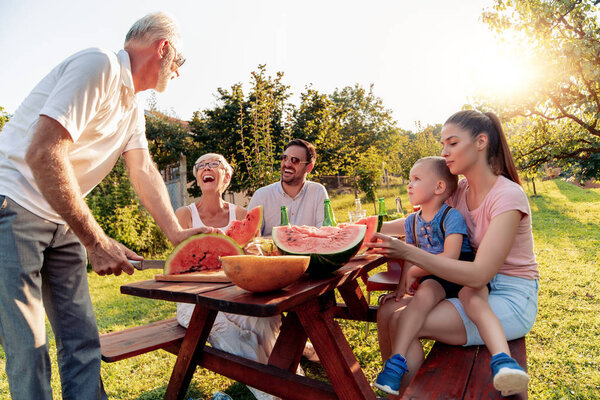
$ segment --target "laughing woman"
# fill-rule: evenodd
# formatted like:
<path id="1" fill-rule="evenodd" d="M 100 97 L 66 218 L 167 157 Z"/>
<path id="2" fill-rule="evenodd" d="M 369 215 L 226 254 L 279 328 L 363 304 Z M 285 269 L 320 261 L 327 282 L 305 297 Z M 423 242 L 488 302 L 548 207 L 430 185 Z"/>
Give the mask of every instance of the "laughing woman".
<path id="1" fill-rule="evenodd" d="M 182 228 L 203 227 L 214 227 L 225 231 L 234 220 L 244 219 L 247 210 L 223 200 L 223 194 L 229 185 L 232 177 L 232 168 L 222 155 L 210 153 L 202 156 L 196 161 L 193 171 L 196 181 L 202 192 L 201 199 L 190 205 L 176 210 L 176 215 Z M 219 312 L 216 318 L 208 340 L 213 347 L 266 364 L 278 334 L 281 321 L 280 316 L 260 318 Z M 195 305 L 186 303 L 177 303 L 177 320 L 184 327 L 188 327 Z M 271 396 L 252 388 L 249 388 L 258 399 L 271 399 Z"/>

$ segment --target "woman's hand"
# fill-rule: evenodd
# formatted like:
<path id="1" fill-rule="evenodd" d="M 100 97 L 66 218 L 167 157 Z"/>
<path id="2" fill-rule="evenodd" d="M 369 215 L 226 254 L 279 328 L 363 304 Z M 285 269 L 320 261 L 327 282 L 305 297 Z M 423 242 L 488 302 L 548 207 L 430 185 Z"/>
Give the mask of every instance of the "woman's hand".
<path id="1" fill-rule="evenodd" d="M 412 245 L 408 245 L 401 240 L 379 233 L 375 233 L 372 240 L 379 239 L 379 240 L 366 243 L 364 244 L 372 250 L 368 251 L 371 253 L 384 255 L 389 258 L 400 259 L 405 259 L 407 252 Z"/>

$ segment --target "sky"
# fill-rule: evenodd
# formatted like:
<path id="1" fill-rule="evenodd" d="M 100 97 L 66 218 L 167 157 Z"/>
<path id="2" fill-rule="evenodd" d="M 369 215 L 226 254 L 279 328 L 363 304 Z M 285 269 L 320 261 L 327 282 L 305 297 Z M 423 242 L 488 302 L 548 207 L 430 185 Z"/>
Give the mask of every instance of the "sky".
<path id="1" fill-rule="evenodd" d="M 181 76 L 172 82 L 166 92 L 156 94 L 158 108 L 185 120 L 191 119 L 192 112 L 215 107 L 218 87 L 229 88 L 240 81 L 248 90 L 251 72 L 266 63 L 268 74 L 274 76 L 279 71 L 284 73 L 283 83 L 289 85 L 294 95 L 292 102 L 299 104 L 299 95 L 309 84 L 320 92 L 330 94 L 336 89 L 359 84 L 366 88 L 373 83 L 375 95 L 381 98 L 401 129 L 415 130 L 417 122 L 423 125 L 440 123 L 482 91 L 511 91 L 523 81 L 523 69 L 513 51 L 502 46 L 498 39 L 481 20 L 482 9 L 491 7 L 491 0 L 368 1 L 306 0 L 300 1 L 272 0 L 167 1 L 89 0 L 0 0 L 0 105 L 11 115 L 38 81 L 63 59 L 84 48 L 100 47 L 116 51 L 122 48 L 125 34 L 133 23 L 148 12 L 166 11 L 176 18 L 182 30 L 182 52 L 187 60 L 180 70 Z M 150 95 L 149 91 L 140 93 L 140 100 L 145 106 Z"/>

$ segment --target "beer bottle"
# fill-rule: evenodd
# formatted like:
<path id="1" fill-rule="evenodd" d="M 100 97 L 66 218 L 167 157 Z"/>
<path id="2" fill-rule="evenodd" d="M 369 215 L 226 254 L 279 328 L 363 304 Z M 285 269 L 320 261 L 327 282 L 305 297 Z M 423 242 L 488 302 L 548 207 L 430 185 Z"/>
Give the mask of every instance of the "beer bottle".
<path id="1" fill-rule="evenodd" d="M 337 226 L 337 223 L 336 223 L 334 214 L 331 206 L 330 199 L 325 199 L 324 202 L 324 215 L 323 226 Z"/>
<path id="2" fill-rule="evenodd" d="M 383 197 L 379 198 L 379 204 L 378 219 L 377 232 L 380 232 L 381 229 L 383 224 L 384 220 L 387 220 L 387 214 L 385 204 L 385 199 L 386 198 Z"/>
<path id="3" fill-rule="evenodd" d="M 281 206 L 281 209 L 280 226 L 285 226 L 289 225 L 289 220 L 288 216 L 287 207 L 285 206 Z"/>

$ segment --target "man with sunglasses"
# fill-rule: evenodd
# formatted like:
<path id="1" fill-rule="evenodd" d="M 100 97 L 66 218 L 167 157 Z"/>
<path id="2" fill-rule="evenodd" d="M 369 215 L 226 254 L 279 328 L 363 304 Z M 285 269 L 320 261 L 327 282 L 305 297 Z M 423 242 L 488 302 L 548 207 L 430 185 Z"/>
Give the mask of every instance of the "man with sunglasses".
<path id="1" fill-rule="evenodd" d="M 280 225 L 280 215 L 281 206 L 287 206 L 289 221 L 291 225 L 304 225 L 320 227 L 323 223 L 324 215 L 323 200 L 329 197 L 325 187 L 318 183 L 305 180 L 314 167 L 316 159 L 316 150 L 312 144 L 302 139 L 294 139 L 287 144 L 281 158 L 281 180 L 257 190 L 251 199 L 248 209 L 261 205 L 263 206 L 263 215 L 262 236 L 271 235 L 272 227 Z"/>
<path id="2" fill-rule="evenodd" d="M 165 185 L 150 156 L 146 139 L 143 109 L 137 102 L 136 93 L 149 89 L 164 91 L 185 60 L 179 51 L 179 28 L 171 17 L 163 13 L 152 13 L 137 21 L 126 35 L 124 49 L 116 53 L 96 48 L 87 49 L 70 56 L 44 77 L 23 102 L 0 135 L 0 340 L 6 355 L 6 369 L 12 399 L 51 399 L 50 364 L 44 317 L 46 311 L 56 338 L 63 399 L 107 399 L 100 377 L 100 347 L 97 327 L 88 288 L 86 253 L 93 270 L 100 275 L 134 273 L 128 259 L 141 260 L 140 256 L 107 236 L 95 220 L 83 199 L 111 170 L 121 155 L 125 159 L 131 181 L 142 202 L 172 243 L 176 244 L 193 233 L 213 231 L 208 228 L 183 230 L 174 215 Z"/>

